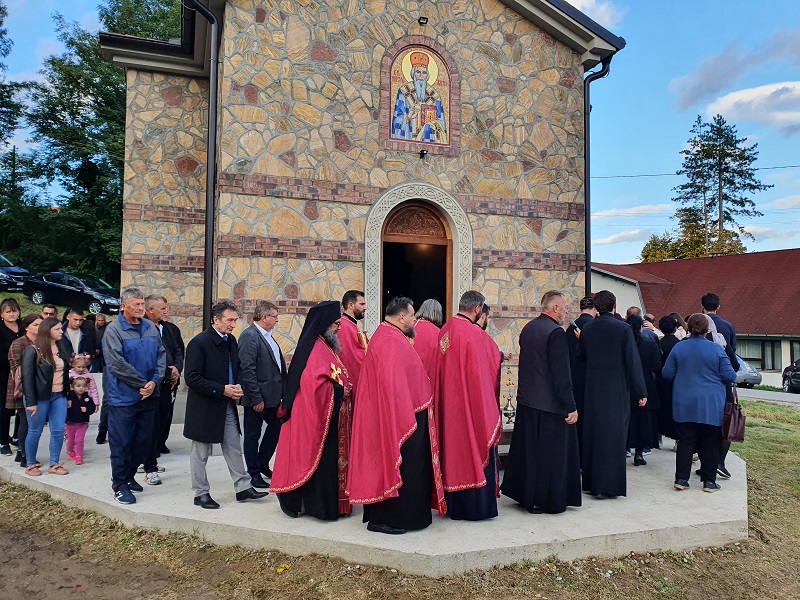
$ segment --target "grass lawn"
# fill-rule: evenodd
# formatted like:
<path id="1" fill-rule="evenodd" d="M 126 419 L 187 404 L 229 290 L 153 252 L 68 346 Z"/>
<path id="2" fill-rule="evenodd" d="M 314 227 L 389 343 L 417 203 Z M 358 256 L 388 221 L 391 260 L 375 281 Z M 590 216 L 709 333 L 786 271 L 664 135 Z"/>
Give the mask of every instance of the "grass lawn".
<path id="1" fill-rule="evenodd" d="M 761 384 L 753 386 L 753 389 L 765 391 L 782 392 L 784 391 L 782 387 L 768 385 L 764 385 Z"/>
<path id="2" fill-rule="evenodd" d="M 128 529 L 104 517 L 63 506 L 46 495 L 0 481 L 0 536 L 11 541 L 33 534 L 42 542 L 62 544 L 83 563 L 101 560 L 106 567 L 116 565 L 120 573 L 117 583 L 103 575 L 104 586 L 126 585 L 132 569 L 169 574 L 168 581 L 152 594 L 135 593 L 131 598 L 194 598 L 198 600 L 233 599 L 239 600 L 320 598 L 449 599 L 469 598 L 488 599 L 689 599 L 800 598 L 800 410 L 756 401 L 742 401 L 747 418 L 746 442 L 733 446 L 748 463 L 750 540 L 725 547 L 675 553 L 666 552 L 643 555 L 561 562 L 524 563 L 510 567 L 439 579 L 405 575 L 392 569 L 356 566 L 324 557 L 291 557 L 274 552 L 215 546 L 189 536 Z"/>
<path id="3" fill-rule="evenodd" d="M 12 298 L 18 301 L 21 308 L 21 316 L 25 316 L 32 313 L 35 314 L 41 314 L 42 305 L 34 305 L 27 296 L 20 292 L 6 292 L 4 293 L 0 292 L 0 299 Z M 62 318 L 67 307 L 57 306 L 59 318 Z"/>

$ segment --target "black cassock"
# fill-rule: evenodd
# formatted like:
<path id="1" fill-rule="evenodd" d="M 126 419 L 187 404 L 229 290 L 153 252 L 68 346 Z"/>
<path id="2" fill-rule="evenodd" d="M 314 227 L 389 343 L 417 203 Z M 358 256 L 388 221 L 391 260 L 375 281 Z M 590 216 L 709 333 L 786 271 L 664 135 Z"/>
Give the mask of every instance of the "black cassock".
<path id="1" fill-rule="evenodd" d="M 576 409 L 572 389 L 567 341 L 569 335 L 553 319 L 543 314 L 524 327 L 520 337 L 519 379 L 517 402 L 517 413 L 501 491 L 529 510 L 539 510 L 550 513 L 562 513 L 570 506 L 581 506 L 580 462 L 576 426 L 567 424 L 564 418 Z"/>
<path id="2" fill-rule="evenodd" d="M 672 393 L 673 385 L 671 381 L 667 381 L 663 377 L 659 376 L 657 382 L 660 405 L 658 420 L 659 433 L 674 440 L 678 438 L 672 410 Z M 660 345 L 662 353 L 661 358 L 661 363 L 662 369 L 666 362 L 667 358 L 674 347 L 680 340 L 673 334 L 667 334 L 660 341 Z"/>
<path id="3" fill-rule="evenodd" d="M 600 315 L 583 328 L 579 342 L 579 358 L 586 362 L 582 464 L 582 489 L 594 495 L 626 496 L 626 448 L 631 407 L 631 395 L 641 399 L 648 395 L 643 377 L 641 363 L 631 327 L 626 322 L 618 320 L 609 312 Z"/>
<path id="4" fill-rule="evenodd" d="M 578 339 L 575 335 L 575 327 L 571 324 L 567 329 L 566 336 L 570 357 L 570 367 L 572 379 L 574 397 L 579 416 L 576 426 L 578 437 L 579 448 L 582 448 L 583 428 L 584 393 L 585 381 L 585 363 L 578 360 Z M 575 321 L 577 328 L 582 330 L 585 325 L 593 320 L 592 314 L 582 313 Z"/>
<path id="5" fill-rule="evenodd" d="M 658 447 L 658 412 L 660 408 L 660 399 L 657 387 L 657 378 L 660 378 L 661 370 L 661 351 L 659 343 L 651 338 L 642 335 L 635 337 L 647 391 L 647 404 L 643 407 L 638 407 L 638 397 L 631 396 L 631 417 L 628 438 L 628 447 L 637 449 Z"/>

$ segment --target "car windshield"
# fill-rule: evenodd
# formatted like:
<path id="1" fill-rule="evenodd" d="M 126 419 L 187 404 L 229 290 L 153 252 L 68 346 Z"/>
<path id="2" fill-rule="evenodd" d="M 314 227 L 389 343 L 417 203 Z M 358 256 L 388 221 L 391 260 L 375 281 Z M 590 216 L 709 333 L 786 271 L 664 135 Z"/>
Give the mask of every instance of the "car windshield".
<path id="1" fill-rule="evenodd" d="M 1 254 L 0 255 L 0 266 L 14 266 L 13 263 L 12 263 Z"/>
<path id="2" fill-rule="evenodd" d="M 80 278 L 81 280 L 87 288 L 100 291 L 111 290 L 114 288 L 110 284 L 103 280 L 95 277 L 88 276 L 84 276 Z"/>

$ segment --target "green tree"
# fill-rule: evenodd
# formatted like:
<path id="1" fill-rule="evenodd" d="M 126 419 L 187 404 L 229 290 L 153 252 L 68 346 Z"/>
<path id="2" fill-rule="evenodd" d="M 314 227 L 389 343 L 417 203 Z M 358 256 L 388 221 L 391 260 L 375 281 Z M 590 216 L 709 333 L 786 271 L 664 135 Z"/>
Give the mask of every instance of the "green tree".
<path id="1" fill-rule="evenodd" d="M 55 245 L 54 256 L 60 262 L 50 267 L 74 270 L 96 275 L 115 282 L 119 280 L 122 226 L 122 204 L 126 102 L 126 87 L 124 71 L 103 58 L 97 36 L 68 21 L 62 15 L 54 15 L 58 35 L 65 48 L 63 54 L 47 57 L 42 72 L 44 82 L 37 85 L 26 118 L 32 130 L 32 139 L 39 144 L 38 164 L 49 179 L 55 180 L 65 192 L 63 197 L 50 200 L 59 207 L 56 219 L 49 225 L 58 229 L 51 238 Z M 98 9 L 103 29 L 142 37 L 166 39 L 180 35 L 180 0 L 105 0 Z"/>
<path id="2" fill-rule="evenodd" d="M 702 216 L 704 247 L 706 254 L 711 253 L 715 237 L 718 247 L 727 247 L 723 240 L 734 239 L 725 231 L 752 238 L 739 223 L 738 219 L 755 217 L 763 215 L 755 207 L 752 196 L 756 193 L 773 187 L 762 183 L 755 177 L 754 163 L 758 158 L 757 144 L 746 146 L 747 138 L 739 138 L 735 126 L 727 123 L 721 115 L 716 115 L 709 124 L 698 116 L 690 131 L 691 136 L 686 149 L 682 150 L 683 164 L 677 174 L 686 178 L 685 182 L 675 188 L 676 195 L 673 200 L 698 211 Z"/>
<path id="3" fill-rule="evenodd" d="M 4 145 L 13 134 L 18 127 L 23 113 L 23 107 L 19 97 L 21 92 L 25 89 L 27 84 L 7 81 L 4 76 L 7 66 L 3 60 L 8 57 L 13 47 L 13 43 L 8 36 L 7 29 L 3 26 L 8 15 L 8 11 L 4 2 L 0 0 L 0 145 Z"/>
<path id="4" fill-rule="evenodd" d="M 715 231 L 709 236 L 705 224 L 706 218 L 697 207 L 684 207 L 677 210 L 672 218 L 678 221 L 678 227 L 673 232 L 666 232 L 661 235 L 653 234 L 645 244 L 640 254 L 641 262 L 657 262 L 672 259 L 694 258 L 722 254 L 739 254 L 747 251 L 736 231 L 724 230 L 722 239 L 718 237 Z"/>

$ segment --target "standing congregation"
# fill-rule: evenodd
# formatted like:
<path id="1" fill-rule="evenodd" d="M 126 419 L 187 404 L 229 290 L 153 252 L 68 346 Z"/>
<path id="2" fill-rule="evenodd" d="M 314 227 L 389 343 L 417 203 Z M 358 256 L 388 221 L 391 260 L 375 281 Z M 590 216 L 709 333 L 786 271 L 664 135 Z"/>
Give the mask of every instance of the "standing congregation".
<path id="1" fill-rule="evenodd" d="M 386 303 L 383 320 L 370 337 L 361 325 L 368 308 L 363 291 L 348 290 L 341 301 L 325 301 L 310 308 L 295 349 L 282 348 L 276 339 L 279 305 L 265 300 L 255 302 L 250 325 L 234 336 L 241 314 L 236 304 L 224 300 L 211 307 L 212 325 L 184 345 L 179 329 L 170 321 L 167 298 L 130 288 L 123 290 L 119 317 L 87 320 L 81 311 L 70 308 L 61 323 L 54 305 L 21 319 L 19 305 L 11 298 L 0 303 L 0 381 L 7 387 L 0 417 L 0 455 L 15 455 L 29 477 L 44 474 L 37 450 L 45 424 L 50 428 L 48 474 L 68 475 L 61 454 L 66 431 L 66 456 L 78 467 L 87 451 L 84 440 L 91 416 L 100 411 L 97 444 L 109 443 L 112 496 L 121 504 L 133 504 L 144 487 L 135 479 L 138 470 L 149 487 L 161 485 L 164 471 L 157 458 L 166 453 L 176 394 L 182 378 L 188 390 L 183 435 L 191 441 L 189 464 L 195 506 L 217 510 L 205 469 L 214 444 L 220 444 L 238 502 L 262 499 L 273 491 L 285 516 L 334 520 L 351 514 L 353 506 L 362 505 L 367 530 L 392 535 L 429 527 L 433 511 L 456 520 L 476 521 L 498 517 L 498 499 L 503 493 L 533 514 L 557 514 L 582 505 L 584 493 L 601 501 L 627 495 L 627 456 L 636 467 L 648 465 L 645 457 L 671 437 L 676 453 L 675 490 L 689 489 L 693 458 L 698 454 L 703 491 L 719 491 L 717 477 L 730 478 L 724 461 L 730 445 L 720 434 L 725 403 L 732 401 L 737 368 L 735 326 L 719 317 L 720 298 L 711 292 L 701 298 L 702 311 L 682 319 L 677 312 L 657 319 L 631 306 L 621 318 L 612 292 L 602 291 L 580 300 L 578 319 L 569 320 L 570 298 L 555 289 L 544 293 L 539 314 L 520 333 L 516 418 L 507 459 L 501 464 L 500 368 L 505 355 L 486 331 L 491 311 L 480 291 L 464 292 L 455 315 L 447 319 L 439 302 L 428 298 L 416 311 L 412 299 L 399 296 Z M 102 408 L 95 378 L 102 372 Z"/>

